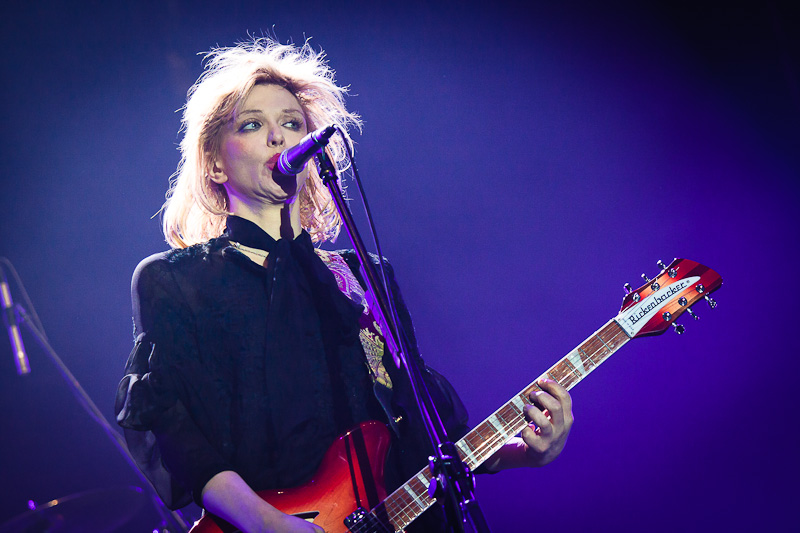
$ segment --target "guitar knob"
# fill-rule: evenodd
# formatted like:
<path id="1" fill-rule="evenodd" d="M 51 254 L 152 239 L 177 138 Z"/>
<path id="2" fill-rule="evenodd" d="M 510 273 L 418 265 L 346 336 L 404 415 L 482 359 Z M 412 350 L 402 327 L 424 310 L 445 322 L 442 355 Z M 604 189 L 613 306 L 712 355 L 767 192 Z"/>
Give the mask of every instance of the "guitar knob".
<path id="1" fill-rule="evenodd" d="M 680 335 L 684 333 L 686 331 L 685 330 L 684 326 L 681 325 L 676 323 L 672 323 L 672 325 L 677 334 Z"/>
<path id="2" fill-rule="evenodd" d="M 694 320 L 699 320 L 699 316 L 698 316 L 693 312 L 691 308 L 687 308 L 686 310 L 690 316 L 692 316 Z"/>
<path id="3" fill-rule="evenodd" d="M 707 295 L 704 297 L 708 304 L 711 309 L 714 309 L 717 305 L 716 301 L 709 296 Z"/>
<path id="4" fill-rule="evenodd" d="M 631 293 L 632 292 L 632 288 L 630 284 L 631 283 L 625 283 L 623 287 L 625 291 L 626 295 Z"/>

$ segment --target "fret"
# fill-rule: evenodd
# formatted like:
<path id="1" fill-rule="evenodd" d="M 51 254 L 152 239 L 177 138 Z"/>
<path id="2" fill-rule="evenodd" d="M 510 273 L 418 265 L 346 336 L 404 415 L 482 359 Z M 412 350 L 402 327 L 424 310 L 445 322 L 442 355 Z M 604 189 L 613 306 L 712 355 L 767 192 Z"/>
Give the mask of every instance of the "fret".
<path id="1" fill-rule="evenodd" d="M 502 430 L 502 426 L 501 425 L 497 419 L 497 417 L 496 413 L 492 415 L 485 421 L 488 425 L 492 426 L 492 428 L 498 432 Z"/>
<path id="2" fill-rule="evenodd" d="M 398 532 L 409 524 L 426 509 L 436 501 L 428 496 L 427 491 L 431 475 L 428 467 L 426 467 L 407 483 L 391 494 L 385 501 L 387 510 L 391 510 L 387 514 L 392 525 Z"/>
<path id="3" fill-rule="evenodd" d="M 606 353 L 611 353 L 612 351 L 599 335 L 595 335 L 595 336 L 603 345 L 607 351 Z"/>
<path id="4" fill-rule="evenodd" d="M 561 375 L 556 381 L 560 383 L 565 386 L 570 383 L 579 381 L 581 378 L 581 374 L 573 371 L 570 367 L 571 366 L 567 358 L 563 359 L 563 364 L 559 364 L 558 368 L 562 370 Z M 552 374 L 556 375 L 554 372 Z"/>
<path id="5" fill-rule="evenodd" d="M 591 371 L 596 365 L 595 361 L 592 357 L 585 349 L 589 348 L 588 342 L 580 347 L 577 350 L 580 355 L 580 360 L 582 365 L 585 370 L 584 375 L 588 375 Z"/>
<path id="6" fill-rule="evenodd" d="M 520 395 L 512 397 L 510 404 L 517 408 L 521 413 L 523 409 L 525 409 L 525 404 L 529 403 Z"/>
<path id="7" fill-rule="evenodd" d="M 470 448 L 469 441 L 463 440 L 456 443 L 455 445 L 461 457 L 465 457 L 471 455 L 472 450 Z"/>
<path id="8" fill-rule="evenodd" d="M 564 363 L 569 369 L 571 373 L 575 375 L 579 380 L 583 373 L 580 371 L 578 369 L 570 360 L 569 356 L 563 359 Z M 581 367 L 582 369 L 582 364 Z"/>
<path id="9" fill-rule="evenodd" d="M 414 479 L 419 483 L 418 491 L 421 486 L 423 492 L 426 491 L 431 477 L 430 470 L 427 466 L 426 468 L 419 472 Z"/>

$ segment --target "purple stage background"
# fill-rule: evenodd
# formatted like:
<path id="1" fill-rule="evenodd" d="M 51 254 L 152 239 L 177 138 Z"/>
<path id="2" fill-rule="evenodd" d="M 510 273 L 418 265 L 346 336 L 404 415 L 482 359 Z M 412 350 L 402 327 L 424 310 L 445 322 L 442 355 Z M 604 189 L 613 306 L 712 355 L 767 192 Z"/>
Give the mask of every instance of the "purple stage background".
<path id="1" fill-rule="evenodd" d="M 399 275 L 426 360 L 452 380 L 477 423 L 618 312 L 625 281 L 638 287 L 641 273 L 656 274 L 655 260 L 688 257 L 716 269 L 725 278 L 715 311 L 696 305 L 701 321 L 682 320 L 687 334 L 635 340 L 573 391 L 575 424 L 565 453 L 548 468 L 480 477 L 478 493 L 494 531 L 797 531 L 800 435 L 794 382 L 793 293 L 785 292 L 798 264 L 798 181 L 800 105 L 798 18 L 788 3 L 751 2 L 717 8 L 692 2 L 579 2 L 560 7 L 548 2 L 447 7 L 301 2 L 297 6 L 231 2 L 208 6 L 179 0 L 163 2 L 37 2 L 5 12 L 2 23 L 2 238 L 0 253 L 16 264 L 57 351 L 108 418 L 131 340 L 129 279 L 139 259 L 165 248 L 156 214 L 177 161 L 179 114 L 188 87 L 202 71 L 198 52 L 264 32 L 325 48 L 341 83 L 352 86 L 348 105 L 366 119 L 363 135 L 356 135 L 358 161 L 384 246 Z M 135 484 L 137 479 L 81 408 L 28 332 L 24 333 L 33 373 L 18 378 L 6 340 L 0 343 L 2 522 L 24 511 L 29 498 L 39 502 L 90 489 Z M 122 531 L 148 531 L 157 520 L 148 505 Z"/>

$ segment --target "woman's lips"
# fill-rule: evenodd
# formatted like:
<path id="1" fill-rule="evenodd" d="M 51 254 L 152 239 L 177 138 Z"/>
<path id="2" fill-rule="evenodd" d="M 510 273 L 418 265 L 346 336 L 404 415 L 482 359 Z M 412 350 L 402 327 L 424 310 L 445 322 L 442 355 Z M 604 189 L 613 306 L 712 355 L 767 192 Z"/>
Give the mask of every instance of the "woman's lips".
<path id="1" fill-rule="evenodd" d="M 280 152 L 272 156 L 267 162 L 267 167 L 268 167 L 270 171 L 274 170 L 280 156 Z"/>

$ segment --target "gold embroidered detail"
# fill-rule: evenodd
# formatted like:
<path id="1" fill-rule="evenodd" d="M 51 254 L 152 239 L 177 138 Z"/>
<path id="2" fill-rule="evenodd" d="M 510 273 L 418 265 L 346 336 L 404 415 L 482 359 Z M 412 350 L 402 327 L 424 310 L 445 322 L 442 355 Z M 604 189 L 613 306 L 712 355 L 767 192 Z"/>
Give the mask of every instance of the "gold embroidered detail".
<path id="1" fill-rule="evenodd" d="M 383 364 L 383 358 L 386 351 L 386 342 L 379 325 L 375 319 L 369 307 L 365 292 L 344 259 L 336 253 L 323 250 L 315 249 L 315 251 L 335 277 L 339 290 L 354 302 L 363 306 L 364 311 L 359 320 L 360 331 L 359 338 L 365 353 L 368 365 L 374 380 L 391 390 L 392 386 L 391 379 Z"/>
<path id="2" fill-rule="evenodd" d="M 359 337 L 365 352 L 370 369 L 375 380 L 386 387 L 392 389 L 391 379 L 382 362 L 383 357 L 385 350 L 385 344 L 380 336 L 371 331 L 368 327 L 361 329 Z"/>

